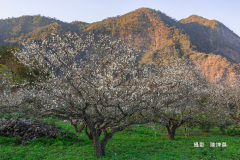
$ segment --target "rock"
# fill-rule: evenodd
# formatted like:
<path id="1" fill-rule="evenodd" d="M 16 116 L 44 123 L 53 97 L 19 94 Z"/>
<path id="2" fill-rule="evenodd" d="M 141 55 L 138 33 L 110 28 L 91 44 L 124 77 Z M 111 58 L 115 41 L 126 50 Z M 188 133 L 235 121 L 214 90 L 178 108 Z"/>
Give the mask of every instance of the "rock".
<path id="1" fill-rule="evenodd" d="M 44 137 L 56 138 L 56 135 L 61 134 L 61 129 L 57 128 L 56 126 L 39 121 L 31 119 L 28 119 L 20 118 L 15 120 L 11 119 L 0 119 L 0 136 L 7 136 L 20 137 L 23 145 L 27 143 L 25 142 L 31 141 L 36 138 Z"/>

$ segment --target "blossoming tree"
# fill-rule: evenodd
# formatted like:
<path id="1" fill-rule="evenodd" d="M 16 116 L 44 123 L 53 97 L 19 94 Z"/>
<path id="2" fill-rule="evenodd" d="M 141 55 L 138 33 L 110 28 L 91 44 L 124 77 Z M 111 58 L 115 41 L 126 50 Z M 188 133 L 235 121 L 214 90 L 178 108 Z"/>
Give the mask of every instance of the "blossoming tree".
<path id="1" fill-rule="evenodd" d="M 190 61 L 179 59 L 177 59 L 171 62 L 166 63 L 157 68 L 155 72 L 156 76 L 152 76 L 154 80 L 155 89 L 153 91 L 152 96 L 149 100 L 148 105 L 151 113 L 155 115 L 155 122 L 160 124 L 166 127 L 168 135 L 168 140 L 173 140 L 175 135 L 176 129 L 186 122 L 199 122 L 199 114 L 205 110 L 204 99 L 204 95 L 206 92 L 207 82 L 200 70 Z"/>
<path id="2" fill-rule="evenodd" d="M 222 82 L 217 84 L 213 84 L 211 90 L 211 109 L 214 110 L 215 110 L 215 117 L 224 117 L 220 119 L 216 122 L 224 125 L 225 123 L 229 124 L 229 122 L 234 121 L 239 124 L 240 124 L 240 85 L 240 79 L 239 77 L 235 77 L 235 78 L 230 79 L 227 81 Z"/>
<path id="3" fill-rule="evenodd" d="M 0 109 L 1 113 L 5 113 L 11 111 L 9 110 L 13 111 L 13 110 L 18 108 L 18 106 L 22 104 L 22 97 L 24 95 L 19 92 L 12 92 L 12 89 L 15 85 L 15 88 L 17 84 L 13 83 L 12 79 L 12 75 L 10 71 L 8 70 L 6 66 L 0 64 Z"/>
<path id="4" fill-rule="evenodd" d="M 152 90 L 151 86 L 152 80 L 148 77 L 151 77 L 151 73 L 146 71 L 147 66 L 139 66 L 135 63 L 136 59 L 136 51 L 129 45 L 124 43 L 119 40 L 112 41 L 108 36 L 99 35 L 96 41 L 93 35 L 89 35 L 83 38 L 75 34 L 68 33 L 62 38 L 53 31 L 51 41 L 43 39 L 40 45 L 33 42 L 29 44 L 23 43 L 24 48 L 20 51 L 13 54 L 24 64 L 32 69 L 32 73 L 38 79 L 34 87 L 28 90 L 28 99 L 34 99 L 41 104 L 36 112 L 40 114 L 50 114 L 68 119 L 75 118 L 84 120 L 84 124 L 79 130 L 75 124 L 75 131 L 81 132 L 85 128 L 89 138 L 93 139 L 96 156 L 105 156 L 105 148 L 108 141 L 116 132 L 121 131 L 126 127 L 132 124 L 148 123 L 150 120 L 142 116 L 141 120 L 137 118 L 144 109 L 143 103 L 147 100 Z M 104 138 L 100 141 L 99 137 L 102 132 Z M 106 130 L 109 126 L 113 127 L 112 130 Z M 87 128 L 91 129 L 89 134 Z"/>

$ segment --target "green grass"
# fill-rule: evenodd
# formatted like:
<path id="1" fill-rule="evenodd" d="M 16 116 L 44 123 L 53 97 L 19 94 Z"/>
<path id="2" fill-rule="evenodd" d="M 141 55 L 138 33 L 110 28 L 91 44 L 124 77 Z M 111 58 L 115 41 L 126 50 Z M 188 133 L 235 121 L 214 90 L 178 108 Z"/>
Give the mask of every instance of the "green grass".
<path id="1" fill-rule="evenodd" d="M 184 136 L 181 127 L 178 131 L 174 141 L 168 141 L 166 132 L 164 128 L 156 127 L 157 131 L 157 137 L 154 136 L 154 130 L 149 130 L 148 134 L 146 134 L 147 130 L 145 125 L 141 125 L 135 130 L 135 126 L 129 128 L 124 131 L 116 133 L 109 141 L 106 148 L 106 155 L 103 159 L 107 159 L 111 160 L 118 159 L 171 159 L 220 159 L 240 159 L 240 136 L 223 136 L 216 128 L 209 133 L 202 133 L 202 135 L 198 129 L 187 137 Z M 3 160 L 10 159 L 14 160 L 31 159 L 33 160 L 38 159 L 46 159 L 53 160 L 57 159 L 61 160 L 68 159 L 97 159 L 94 155 L 93 141 L 89 140 L 87 136 L 83 133 L 77 134 L 80 138 L 63 138 L 59 136 L 55 139 L 49 138 L 42 138 L 36 139 L 32 142 L 24 146 L 20 145 L 18 138 L 0 137 L 0 159 Z M 228 147 L 210 147 L 210 142 L 226 142 Z M 55 122 L 59 127 L 64 128 L 74 133 L 73 129 L 69 124 L 65 124 L 60 122 Z M 201 148 L 194 147 L 194 142 L 204 142 L 205 146 Z"/>

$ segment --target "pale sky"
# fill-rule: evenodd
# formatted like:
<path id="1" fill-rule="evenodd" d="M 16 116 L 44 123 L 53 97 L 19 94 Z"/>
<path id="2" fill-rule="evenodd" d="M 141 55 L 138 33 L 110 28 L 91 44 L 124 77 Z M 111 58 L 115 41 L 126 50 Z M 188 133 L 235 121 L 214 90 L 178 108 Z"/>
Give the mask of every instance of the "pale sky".
<path id="1" fill-rule="evenodd" d="M 0 0 L 0 19 L 5 19 L 9 17 L 19 17 L 23 15 L 35 15 L 39 14 L 44 16 L 53 18 L 54 17 L 59 20 L 66 22 L 78 21 L 82 21 L 90 23 L 103 20 L 108 17 L 114 17 L 118 15 L 122 15 L 137 9 L 143 7 L 151 8 L 165 13 L 169 16 L 178 20 L 185 18 L 193 14 L 195 14 L 211 20 L 215 19 L 221 22 L 240 36 L 240 0 Z"/>

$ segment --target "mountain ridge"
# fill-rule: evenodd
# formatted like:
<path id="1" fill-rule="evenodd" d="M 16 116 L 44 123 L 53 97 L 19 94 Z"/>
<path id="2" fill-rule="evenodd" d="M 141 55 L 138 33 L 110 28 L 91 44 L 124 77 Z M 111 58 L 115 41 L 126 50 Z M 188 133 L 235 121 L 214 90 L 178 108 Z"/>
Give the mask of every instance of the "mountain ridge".
<path id="1" fill-rule="evenodd" d="M 114 38 L 120 38 L 126 41 L 129 41 L 129 35 L 131 35 L 133 44 L 141 53 L 138 59 L 139 63 L 143 63 L 147 62 L 154 63 L 159 63 L 164 60 L 170 60 L 176 57 L 185 58 L 192 60 L 197 64 L 201 64 L 201 68 L 210 78 L 208 79 L 216 81 L 220 77 L 231 77 L 234 75 L 238 74 L 238 68 L 240 61 L 240 37 L 239 37 L 219 21 L 213 20 L 209 20 L 200 16 L 192 15 L 187 18 L 177 21 L 174 19 L 159 11 L 147 8 L 141 8 L 125 14 L 121 16 L 111 17 L 98 22 L 90 23 L 76 21 L 68 23 L 53 19 L 48 19 L 45 17 L 33 16 L 21 23 L 12 22 L 13 20 L 8 19 L 8 29 L 3 25 L 4 23 L 0 21 L 0 29 L 3 28 L 3 31 L 7 31 L 7 36 L 0 38 L 0 44 L 3 41 L 9 44 L 15 44 L 19 43 L 25 39 L 28 41 L 41 39 L 43 36 L 47 36 L 50 34 L 51 28 L 56 27 L 63 33 L 70 31 L 85 35 L 90 32 L 96 35 L 101 34 L 106 34 L 110 35 Z M 216 63 L 214 62 L 219 60 L 223 64 Z M 0 37 L 5 33 L 0 31 Z M 23 30 L 24 25 L 28 30 Z M 211 61 L 211 63 L 205 63 L 205 61 Z M 211 72 L 206 71 L 208 68 Z M 219 74 L 213 73 L 215 72 L 219 72 Z M 20 17 L 19 19 L 25 19 Z M 210 65 L 216 65 L 213 67 Z"/>

